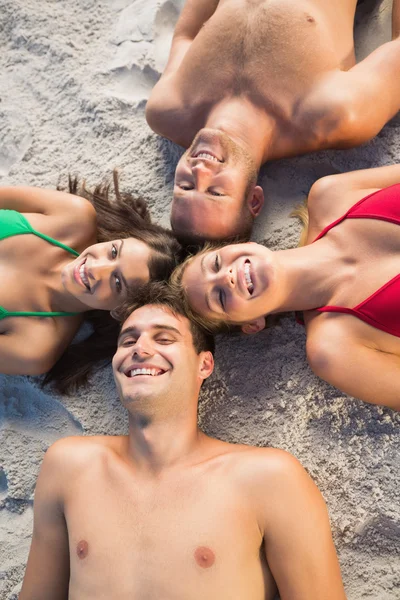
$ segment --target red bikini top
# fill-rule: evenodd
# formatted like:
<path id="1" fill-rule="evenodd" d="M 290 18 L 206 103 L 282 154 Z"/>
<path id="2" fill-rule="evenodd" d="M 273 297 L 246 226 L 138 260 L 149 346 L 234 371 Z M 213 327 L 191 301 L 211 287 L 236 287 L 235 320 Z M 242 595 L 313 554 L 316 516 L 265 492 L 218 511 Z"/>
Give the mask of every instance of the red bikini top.
<path id="1" fill-rule="evenodd" d="M 320 312 L 336 312 L 350 314 L 366 322 L 376 328 L 400 337 L 400 272 L 362 302 L 353 308 L 348 308 L 337 306 L 325 306 L 315 309 Z M 376 219 L 395 223 L 400 225 L 400 184 L 396 184 L 368 195 L 353 206 L 341 217 L 326 227 L 317 237 L 314 242 L 323 237 L 326 233 L 346 219 L 353 218 L 365 218 Z"/>

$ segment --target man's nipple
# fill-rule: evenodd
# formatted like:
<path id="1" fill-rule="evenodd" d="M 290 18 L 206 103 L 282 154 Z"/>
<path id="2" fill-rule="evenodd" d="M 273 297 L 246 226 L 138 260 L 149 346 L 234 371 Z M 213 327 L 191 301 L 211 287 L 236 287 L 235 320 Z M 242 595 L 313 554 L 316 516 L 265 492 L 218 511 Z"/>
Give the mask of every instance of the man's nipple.
<path id="1" fill-rule="evenodd" d="M 197 563 L 200 567 L 205 568 L 210 568 L 215 562 L 215 555 L 213 551 L 207 547 L 198 547 L 195 551 L 194 556 Z"/>
<path id="2" fill-rule="evenodd" d="M 88 554 L 89 547 L 87 542 L 86 540 L 82 540 L 77 544 L 76 551 L 77 554 L 80 559 L 85 559 Z"/>

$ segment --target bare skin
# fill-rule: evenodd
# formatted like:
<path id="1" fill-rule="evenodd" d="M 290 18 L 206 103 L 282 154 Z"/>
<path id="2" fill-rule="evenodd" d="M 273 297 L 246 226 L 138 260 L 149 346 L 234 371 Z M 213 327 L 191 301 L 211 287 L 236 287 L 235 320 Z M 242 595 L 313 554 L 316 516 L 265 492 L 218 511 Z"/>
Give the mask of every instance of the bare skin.
<path id="1" fill-rule="evenodd" d="M 366 218 L 345 220 L 319 240 L 311 243 L 324 228 L 342 216 L 352 206 L 369 194 L 400 182 L 400 165 L 358 171 L 321 178 L 311 189 L 308 202 L 309 224 L 306 246 L 297 249 L 274 252 L 254 243 L 228 246 L 196 258 L 187 268 L 182 280 L 192 306 L 202 315 L 219 320 L 248 324 L 248 331 L 258 331 L 264 314 L 288 311 L 304 311 L 307 334 L 307 356 L 313 370 L 322 378 L 349 394 L 365 401 L 400 409 L 400 338 L 375 328 L 352 315 L 335 313 L 317 313 L 316 307 L 331 305 L 353 308 L 398 274 L 400 249 L 398 224 Z M 250 294 L 244 282 L 244 264 L 249 259 L 255 289 Z"/>
<path id="2" fill-rule="evenodd" d="M 76 258 L 65 250 L 31 234 L 15 236 L 0 240 L 0 275 L 7 285 L 1 287 L 0 306 L 10 311 L 59 312 L 77 312 L 77 316 L 59 317 L 8 317 L 0 320 L 0 372 L 8 374 L 39 374 L 48 371 L 72 340 L 82 321 L 82 313 L 93 308 L 113 310 L 121 301 L 126 291 L 123 281 L 133 285 L 137 280 L 146 281 L 149 275 L 147 266 L 150 250 L 144 243 L 132 238 L 124 240 L 121 254 L 121 239 L 105 244 L 96 244 L 96 214 L 94 208 L 87 200 L 67 193 L 28 187 L 2 187 L 0 191 L 0 209 L 16 210 L 24 215 L 33 228 L 61 242 L 79 252 L 80 256 Z M 79 276 L 79 268 L 84 261 L 89 290 Z M 131 260 L 132 256 L 136 259 L 135 263 Z M 142 261 L 143 269 L 138 267 Z"/>
<path id="3" fill-rule="evenodd" d="M 58 441 L 46 454 L 35 493 L 35 515 L 33 539 L 20 600 L 79 600 L 84 599 L 146 600 L 152 598 L 191 600 L 209 598 L 213 600 L 272 600 L 278 587 L 282 600 L 346 600 L 331 535 L 326 507 L 317 488 L 298 462 L 284 451 L 228 444 L 208 437 L 197 429 L 197 402 L 201 383 L 213 370 L 212 353 L 195 351 L 189 323 L 183 316 L 174 316 L 166 307 L 149 305 L 136 310 L 124 324 L 113 366 L 115 379 L 122 401 L 129 413 L 129 436 L 73 438 Z M 157 376 L 143 375 L 128 377 L 133 369 L 149 367 L 163 373 Z"/>
<path id="4" fill-rule="evenodd" d="M 385 43 L 356 66 L 354 50 L 353 29 L 356 0 L 340 0 L 333 2 L 318 0 L 187 0 L 176 27 L 168 63 L 148 102 L 146 115 L 149 124 L 156 132 L 189 149 L 177 165 L 171 218 L 173 228 L 182 233 L 194 230 L 200 237 L 221 238 L 237 233 L 244 215 L 258 216 L 264 197 L 253 176 L 266 161 L 329 148 L 346 148 L 362 144 L 376 135 L 384 125 L 400 108 L 400 0 L 393 1 L 393 41 Z M 220 224 L 214 225 L 208 213 L 216 215 Z M 225 133 L 235 146 L 226 144 Z M 245 153 L 237 157 L 234 147 Z"/>

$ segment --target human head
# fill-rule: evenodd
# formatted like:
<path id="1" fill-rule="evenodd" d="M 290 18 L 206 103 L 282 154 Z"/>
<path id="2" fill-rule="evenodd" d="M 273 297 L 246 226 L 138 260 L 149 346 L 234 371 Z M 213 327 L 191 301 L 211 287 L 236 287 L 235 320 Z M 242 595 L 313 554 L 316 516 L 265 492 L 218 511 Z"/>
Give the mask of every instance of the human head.
<path id="1" fill-rule="evenodd" d="M 109 185 L 104 184 L 98 185 L 92 193 L 84 185 L 78 190 L 77 180 L 70 180 L 69 184 L 70 192 L 84 196 L 94 205 L 97 216 L 97 233 L 98 243 L 87 248 L 80 256 L 65 267 L 62 274 L 63 282 L 67 291 L 80 300 L 90 309 L 113 310 L 127 298 L 128 291 L 150 280 L 166 280 L 178 262 L 181 249 L 179 244 L 172 232 L 152 223 L 146 203 L 142 198 L 135 198 L 129 194 L 119 192 L 118 173 L 114 170 L 114 180 L 115 200 L 109 200 Z"/>
<path id="2" fill-rule="evenodd" d="M 112 200 L 109 193 L 110 185 L 102 183 L 96 186 L 93 191 L 86 188 L 85 184 L 79 185 L 76 178 L 69 178 L 68 192 L 82 196 L 93 204 L 97 217 L 97 239 L 99 243 L 105 243 L 109 253 L 112 251 L 111 243 L 124 241 L 124 246 L 128 239 L 145 243 L 145 251 L 149 253 L 149 259 L 143 267 L 147 268 L 151 280 L 166 280 L 180 260 L 181 247 L 172 232 L 151 223 L 150 215 L 145 200 L 119 191 L 118 173 L 114 170 L 113 179 L 115 196 Z M 53 383 L 60 393 L 68 393 L 87 383 L 89 375 L 100 365 L 110 360 L 114 353 L 118 334 L 118 324 L 106 310 L 89 310 L 83 314 L 91 324 L 92 332 L 89 336 L 70 345 L 45 377 L 44 384 Z"/>
<path id="3" fill-rule="evenodd" d="M 276 301 L 277 285 L 274 264 L 274 253 L 263 246 L 252 242 L 213 247 L 207 247 L 201 252 L 189 258 L 175 270 L 171 278 L 171 284 L 174 290 L 180 294 L 188 315 L 210 331 L 223 331 L 234 325 L 247 325 L 242 329 L 247 333 L 255 333 L 265 326 L 264 314 L 274 310 Z"/>
<path id="4" fill-rule="evenodd" d="M 225 133 L 219 130 L 202 129 L 196 136 L 190 147 L 181 158 L 175 171 L 174 193 L 171 211 L 171 226 L 178 239 L 185 245 L 197 245 L 204 240 L 247 241 L 250 237 L 254 219 L 260 213 L 264 200 L 262 188 L 257 185 L 257 168 L 253 159 L 245 149 L 235 142 Z"/>
<path id="5" fill-rule="evenodd" d="M 122 323 L 117 350 L 113 359 L 113 368 L 116 384 L 122 401 L 129 406 L 132 401 L 146 409 L 153 410 L 149 404 L 153 401 L 154 406 L 163 406 L 162 411 L 181 410 L 184 402 L 189 402 L 192 408 L 196 408 L 199 391 L 202 383 L 211 373 L 213 369 L 214 340 L 211 335 L 198 325 L 187 318 L 180 298 L 166 283 L 150 282 L 138 290 L 113 314 Z M 144 368 L 153 369 L 153 375 L 135 374 L 132 378 L 132 371 Z"/>

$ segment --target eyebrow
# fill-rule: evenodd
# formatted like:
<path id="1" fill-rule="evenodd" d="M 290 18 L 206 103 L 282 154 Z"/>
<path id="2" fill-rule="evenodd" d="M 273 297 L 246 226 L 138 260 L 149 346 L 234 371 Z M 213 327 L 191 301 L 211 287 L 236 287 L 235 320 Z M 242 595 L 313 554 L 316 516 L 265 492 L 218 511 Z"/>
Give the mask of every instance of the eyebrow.
<path id="1" fill-rule="evenodd" d="M 121 278 L 125 287 L 127 291 L 128 289 L 128 285 L 126 280 L 121 270 L 120 272 Z M 119 241 L 121 242 L 119 248 L 119 257 L 121 258 L 124 242 L 123 238 Z"/>
<path id="2" fill-rule="evenodd" d="M 205 266 L 204 262 L 206 257 L 206 253 L 204 253 L 201 259 L 201 270 L 203 275 L 205 275 Z"/>
<path id="3" fill-rule="evenodd" d="M 206 275 L 206 268 L 204 262 L 206 257 L 206 253 L 204 253 L 201 259 L 201 271 L 204 276 Z M 210 304 L 209 294 L 207 291 L 205 294 L 205 299 L 207 307 L 209 311 L 213 312 L 211 307 Z"/>
<path id="4" fill-rule="evenodd" d="M 180 331 L 176 328 L 175 327 L 161 324 L 156 324 L 151 327 L 151 329 L 154 329 L 158 331 L 163 330 L 171 331 L 182 337 L 182 335 Z M 139 332 L 138 328 L 134 326 L 130 326 L 122 330 L 119 335 L 117 343 L 119 344 L 122 338 L 132 333 L 133 334 L 138 334 Z"/>
<path id="5" fill-rule="evenodd" d="M 174 191 L 173 193 L 174 199 L 179 200 L 187 200 L 188 198 L 187 194 L 194 191 L 195 190 L 183 190 L 177 186 L 179 190 L 180 191 Z M 205 192 L 206 197 L 210 200 L 214 202 L 217 202 L 223 198 L 225 198 L 229 195 L 223 193 L 223 196 L 215 196 L 207 192 Z"/>

